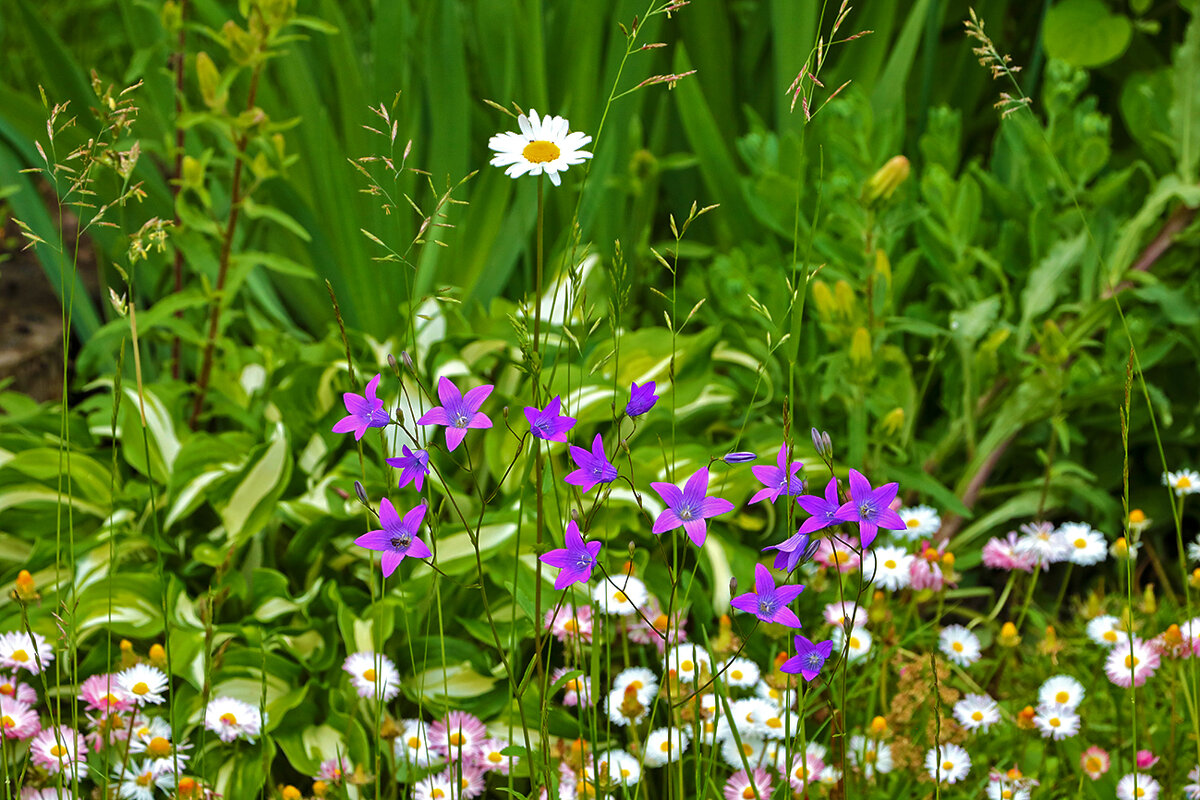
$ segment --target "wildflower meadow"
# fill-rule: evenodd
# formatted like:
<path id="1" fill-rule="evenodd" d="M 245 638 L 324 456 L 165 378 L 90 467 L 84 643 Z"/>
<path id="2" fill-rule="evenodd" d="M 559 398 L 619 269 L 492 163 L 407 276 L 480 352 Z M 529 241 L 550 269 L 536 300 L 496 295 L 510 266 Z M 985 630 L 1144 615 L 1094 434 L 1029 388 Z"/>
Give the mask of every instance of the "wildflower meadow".
<path id="1" fill-rule="evenodd" d="M 1200 799 L 1200 49 L 1198 0 L 382 0 L 5 0 L 0 11 L 0 757 L 3 799 L 564 800 Z"/>

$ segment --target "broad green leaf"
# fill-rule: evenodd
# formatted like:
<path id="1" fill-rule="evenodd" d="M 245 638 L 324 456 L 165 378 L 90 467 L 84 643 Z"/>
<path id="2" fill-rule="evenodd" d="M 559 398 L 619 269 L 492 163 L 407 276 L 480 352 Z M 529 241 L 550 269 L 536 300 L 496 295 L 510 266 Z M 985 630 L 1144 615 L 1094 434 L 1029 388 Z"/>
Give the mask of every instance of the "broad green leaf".
<path id="1" fill-rule="evenodd" d="M 1062 60 L 1075 67 L 1090 68 L 1102 66 L 1119 58 L 1129 46 L 1132 39 L 1133 25 L 1127 16 L 1112 13 L 1104 0 L 1062 0 L 1047 11 L 1043 27 L 1043 42 L 1048 56 Z"/>
<path id="2" fill-rule="evenodd" d="M 1197 178 L 1197 165 L 1200 160 L 1200 9 L 1189 22 L 1182 45 L 1176 50 L 1173 67 L 1175 96 L 1170 112 L 1170 116 L 1178 152 L 1180 177 L 1186 183 L 1195 185 Z"/>
<path id="3" fill-rule="evenodd" d="M 229 494 L 228 499 L 221 498 L 211 499 L 220 514 L 228 535 L 234 542 L 239 543 L 251 536 L 263 527 L 274 512 L 274 507 L 291 474 L 292 462 L 287 431 L 281 423 L 277 423 L 266 448 L 255 456 L 243 471 L 241 479 Z"/>

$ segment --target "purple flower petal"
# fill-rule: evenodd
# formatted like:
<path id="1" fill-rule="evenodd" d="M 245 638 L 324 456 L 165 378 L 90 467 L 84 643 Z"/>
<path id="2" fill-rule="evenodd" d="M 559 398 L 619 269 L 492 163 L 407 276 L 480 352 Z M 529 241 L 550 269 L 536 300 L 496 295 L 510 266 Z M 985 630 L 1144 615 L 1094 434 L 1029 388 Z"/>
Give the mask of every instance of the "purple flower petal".
<path id="1" fill-rule="evenodd" d="M 401 521 L 399 516 L 389 499 L 383 498 L 380 503 L 380 508 L 379 515 L 381 523 L 384 529 L 390 532 L 401 527 Z"/>
<path id="2" fill-rule="evenodd" d="M 421 559 L 432 557 L 432 553 L 426 544 L 418 537 L 414 536 L 406 555 Z"/>
<path id="3" fill-rule="evenodd" d="M 401 523 L 402 529 L 410 534 L 415 534 L 419 528 L 422 522 L 427 509 L 426 504 L 422 504 L 415 507 L 406 513 Z"/>
<path id="4" fill-rule="evenodd" d="M 657 535 L 679 527 L 684 524 L 673 509 L 669 508 L 661 513 L 654 523 L 652 529 L 652 533 Z"/>
<path id="5" fill-rule="evenodd" d="M 542 555 L 539 560 L 552 567 L 562 569 L 566 567 L 569 562 L 569 548 L 561 548 L 549 551 Z"/>
<path id="6" fill-rule="evenodd" d="M 730 600 L 730 605 L 734 608 L 747 613 L 757 614 L 758 608 L 758 598 L 753 592 L 743 594 Z"/>
<path id="7" fill-rule="evenodd" d="M 445 427 L 445 436 L 448 449 L 451 453 L 459 446 L 465 437 L 466 433 L 466 429 L 453 427 Z"/>
<path id="8" fill-rule="evenodd" d="M 417 424 L 424 425 L 437 425 L 450 426 L 452 423 L 446 411 L 443 407 L 435 407 L 427 412 L 418 419 Z"/>
<path id="9" fill-rule="evenodd" d="M 438 380 L 437 392 L 443 407 L 449 410 L 456 406 L 460 405 L 462 401 L 462 396 L 460 391 L 454 382 L 442 375 Z"/>
<path id="10" fill-rule="evenodd" d="M 780 606 L 775 612 L 771 620 L 773 622 L 785 625 L 786 627 L 798 628 L 802 627 L 800 620 L 790 609 L 785 606 Z"/>
<path id="11" fill-rule="evenodd" d="M 358 546 L 366 549 L 378 551 L 386 549 L 390 547 L 391 536 L 385 530 L 374 530 L 366 533 L 356 538 L 354 543 Z"/>
<path id="12" fill-rule="evenodd" d="M 373 407 L 377 398 L 376 392 L 381 379 L 381 374 L 377 373 L 366 386 L 365 394 L 365 398 Z"/>
<path id="13" fill-rule="evenodd" d="M 384 551 L 381 557 L 381 562 L 382 572 L 385 578 L 390 577 L 404 558 L 403 554 L 390 550 Z"/>
<path id="14" fill-rule="evenodd" d="M 683 497 L 685 502 L 695 505 L 700 503 L 706 494 L 709 481 L 709 471 L 707 467 L 697 470 L 687 481 L 683 490 Z"/>
<path id="15" fill-rule="evenodd" d="M 775 585 L 774 580 L 769 570 L 763 564 L 755 564 L 755 592 L 760 596 L 769 596 L 775 592 Z"/>
<path id="16" fill-rule="evenodd" d="M 667 505 L 673 508 L 681 505 L 684 499 L 684 495 L 683 491 L 673 484 L 664 482 L 651 482 L 650 486 L 663 500 Z"/>
<path id="17" fill-rule="evenodd" d="M 354 431 L 359 427 L 359 420 L 354 416 L 350 415 L 342 418 L 332 427 L 332 432 L 337 433 L 344 433 Z"/>
<path id="18" fill-rule="evenodd" d="M 469 422 L 466 428 L 475 429 L 487 429 L 493 427 L 493 423 L 489 417 L 481 412 L 476 412 Z"/>
<path id="19" fill-rule="evenodd" d="M 494 389 L 494 385 L 483 385 L 469 390 L 466 394 L 463 400 L 463 404 L 469 414 L 478 412 L 483 403 L 490 395 Z"/>
<path id="20" fill-rule="evenodd" d="M 682 523 L 686 533 L 693 542 L 698 546 L 703 546 L 706 539 L 707 531 L 707 526 L 704 519 L 695 519 Z"/>

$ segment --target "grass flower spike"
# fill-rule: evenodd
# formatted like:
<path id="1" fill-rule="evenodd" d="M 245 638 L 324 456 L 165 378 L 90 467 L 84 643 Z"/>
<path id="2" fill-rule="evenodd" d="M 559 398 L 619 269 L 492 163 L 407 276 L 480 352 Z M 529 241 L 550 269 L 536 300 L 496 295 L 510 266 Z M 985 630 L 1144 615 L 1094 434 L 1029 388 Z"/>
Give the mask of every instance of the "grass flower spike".
<path id="1" fill-rule="evenodd" d="M 438 383 L 438 394 L 443 406 L 433 408 L 417 420 L 419 425 L 445 425 L 446 444 L 449 451 L 454 451 L 464 439 L 468 429 L 484 429 L 492 427 L 492 420 L 478 410 L 493 390 L 493 385 L 483 385 L 470 390 L 464 396 L 454 382 L 443 376 Z"/>
<path id="2" fill-rule="evenodd" d="M 554 584 L 555 590 L 560 591 L 575 583 L 588 582 L 597 562 L 597 556 L 603 544 L 598 541 L 584 542 L 575 521 L 571 520 L 567 526 L 565 534 L 566 547 L 550 551 L 541 556 L 540 561 L 561 570 Z"/>
<path id="3" fill-rule="evenodd" d="M 732 599 L 729 603 L 735 608 L 753 614 L 763 622 L 778 623 L 794 628 L 801 627 L 800 619 L 787 607 L 804 589 L 804 585 L 784 586 L 776 587 L 774 580 L 767 568 L 761 564 L 755 566 L 755 591 L 746 593 Z"/>
<path id="4" fill-rule="evenodd" d="M 707 535 L 706 519 L 734 510 L 732 503 L 724 499 L 706 496 L 710 471 L 706 467 L 700 469 L 689 478 L 682 490 L 673 484 L 662 482 L 652 482 L 651 487 L 662 497 L 668 508 L 661 513 L 653 525 L 652 532 L 656 535 L 681 527 L 698 547 L 703 545 Z"/>
<path id="5" fill-rule="evenodd" d="M 354 432 L 356 440 L 360 440 L 368 428 L 377 427 L 385 427 L 390 421 L 390 417 L 384 407 L 384 402 L 375 395 L 382 376 L 377 373 L 366 386 L 365 395 L 359 395 L 348 392 L 342 395 L 348 415 L 333 425 L 332 432 L 337 433 Z"/>
<path id="6" fill-rule="evenodd" d="M 563 118 L 556 116 L 539 117 L 536 110 L 531 109 L 528 116 L 521 115 L 517 118 L 521 133 L 505 132 L 491 136 L 488 146 L 495 154 L 491 160 L 491 165 L 505 168 L 505 174 L 515 179 L 527 174 L 539 176 L 545 174 L 556 187 L 561 184 L 560 173 L 572 166 L 592 157 L 592 153 L 580 149 L 591 142 L 591 137 L 580 132 L 569 132 L 569 122 Z"/>
<path id="7" fill-rule="evenodd" d="M 388 499 L 384 498 L 380 504 L 380 519 L 383 529 L 371 531 L 357 538 L 354 543 L 366 549 L 382 551 L 381 564 L 384 577 L 389 577 L 405 557 L 428 558 L 433 554 L 417 534 L 427 508 L 425 504 L 418 505 L 406 513 L 402 520 Z"/>

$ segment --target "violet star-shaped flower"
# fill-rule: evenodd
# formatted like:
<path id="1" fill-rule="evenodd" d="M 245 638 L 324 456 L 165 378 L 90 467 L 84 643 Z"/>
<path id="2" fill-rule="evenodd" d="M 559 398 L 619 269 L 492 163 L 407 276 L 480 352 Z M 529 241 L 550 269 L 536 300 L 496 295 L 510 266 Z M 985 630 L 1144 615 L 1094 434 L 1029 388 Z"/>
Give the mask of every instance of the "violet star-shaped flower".
<path id="1" fill-rule="evenodd" d="M 376 398 L 376 391 L 382 375 L 378 374 L 366 385 L 365 396 L 347 392 L 342 395 L 348 415 L 339 420 L 332 428 L 332 432 L 337 433 L 354 432 L 356 441 L 361 439 L 368 428 L 386 426 L 390 421 L 390 416 L 384 408 L 383 400 Z"/>
<path id="2" fill-rule="evenodd" d="M 654 392 L 657 384 L 653 381 L 649 381 L 640 387 L 635 382 L 631 384 L 631 396 L 625 410 L 627 415 L 632 418 L 646 413 L 653 407 L 659 398 Z"/>
<path id="3" fill-rule="evenodd" d="M 406 445 L 402 445 L 402 457 L 387 458 L 385 463 L 402 470 L 397 488 L 402 488 L 411 482 L 418 492 L 422 490 L 425 477 L 429 474 L 429 456 L 427 451 L 420 449 L 410 450 Z"/>
<path id="4" fill-rule="evenodd" d="M 381 561 L 383 576 L 389 577 L 405 557 L 428 558 L 433 554 L 417 534 L 427 508 L 425 504 L 419 505 L 407 512 L 401 519 L 388 499 L 381 499 L 379 516 L 382 530 L 370 531 L 354 540 L 359 547 L 382 552 Z"/>
<path id="5" fill-rule="evenodd" d="M 817 677 L 825 663 L 832 653 L 833 643 L 831 639 L 818 643 L 814 643 L 802 635 L 796 635 L 793 640 L 797 651 L 796 655 L 786 660 L 780 667 L 781 671 L 790 674 L 801 674 L 806 681 L 811 681 Z"/>
<path id="6" fill-rule="evenodd" d="M 707 533 L 706 519 L 734 510 L 734 505 L 726 500 L 714 497 L 706 497 L 709 475 L 708 467 L 703 467 L 690 477 L 681 491 L 674 483 L 652 482 L 651 486 L 669 507 L 659 515 L 652 528 L 652 532 L 656 535 L 682 526 L 687 534 L 697 546 L 703 546 Z"/>
<path id="7" fill-rule="evenodd" d="M 781 445 L 775 467 L 762 465 L 752 467 L 752 473 L 765 486 L 754 494 L 749 502 L 752 504 L 768 498 L 773 504 L 780 495 L 793 496 L 802 494 L 805 489 L 805 482 L 795 474 L 803 467 L 803 462 L 798 460 L 786 465 L 787 453 L 787 444 Z"/>
<path id="8" fill-rule="evenodd" d="M 842 521 L 836 514 L 841 506 L 838 495 L 838 486 L 836 478 L 831 478 L 825 489 L 824 498 L 812 495 L 803 495 L 797 498 L 797 503 L 812 516 L 803 522 L 798 533 L 811 534 L 819 530 L 838 524 Z"/>
<path id="9" fill-rule="evenodd" d="M 555 590 L 561 590 L 575 583 L 581 582 L 585 583 L 590 580 L 591 574 L 597 563 L 598 554 L 602 546 L 600 541 L 584 542 L 580 533 L 576 521 L 569 521 L 565 533 L 566 547 L 550 551 L 541 556 L 540 560 L 550 566 L 562 569 L 554 584 Z"/>
<path id="10" fill-rule="evenodd" d="M 548 441 L 567 442 L 566 433 L 576 424 L 576 419 L 568 416 L 560 416 L 561 396 L 555 396 L 547 405 L 544 410 L 540 410 L 535 407 L 524 407 L 524 413 L 530 425 L 531 433 L 536 437 Z"/>
<path id="11" fill-rule="evenodd" d="M 444 425 L 448 451 L 454 451 L 462 441 L 468 429 L 475 428 L 492 428 L 492 421 L 478 409 L 494 389 L 493 385 L 484 385 L 471 389 L 464 396 L 452 381 L 443 376 L 438 382 L 438 394 L 443 406 L 433 408 L 416 421 L 422 425 Z"/>
<path id="12" fill-rule="evenodd" d="M 795 628 L 802 627 L 799 618 L 787 607 L 804 589 L 804 585 L 787 585 L 776 587 L 774 580 L 767 568 L 759 563 L 755 565 L 755 591 L 742 594 L 730 601 L 731 606 L 742 611 L 753 614 L 763 622 L 776 623 Z"/>
<path id="13" fill-rule="evenodd" d="M 797 566 L 810 560 L 816 552 L 819 546 L 819 542 L 811 541 L 809 533 L 798 532 L 779 544 L 763 548 L 763 552 L 770 550 L 777 551 L 773 565 L 775 569 L 783 570 L 789 573 L 795 570 Z"/>
<path id="14" fill-rule="evenodd" d="M 603 448 L 602 436 L 597 433 L 594 438 L 591 452 L 581 447 L 570 445 L 570 455 L 579 468 L 564 477 L 566 483 L 579 487 L 584 494 L 598 483 L 610 483 L 618 477 L 617 469 L 607 458 Z"/>
<path id="15" fill-rule="evenodd" d="M 859 523 L 861 544 L 864 550 L 872 543 L 880 527 L 890 530 L 904 530 L 906 526 L 898 514 L 889 507 L 898 492 L 898 483 L 894 482 L 873 489 L 866 477 L 854 469 L 849 469 L 849 480 L 851 499 L 837 510 L 836 517 L 842 521 Z"/>

